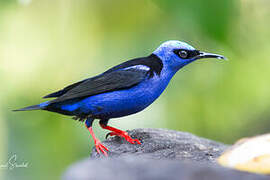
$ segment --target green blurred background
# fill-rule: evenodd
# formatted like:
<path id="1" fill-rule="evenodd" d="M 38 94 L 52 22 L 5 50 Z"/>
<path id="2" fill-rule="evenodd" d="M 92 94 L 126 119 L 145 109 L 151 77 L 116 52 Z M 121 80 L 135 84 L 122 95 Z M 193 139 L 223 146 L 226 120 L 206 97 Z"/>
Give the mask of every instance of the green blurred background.
<path id="1" fill-rule="evenodd" d="M 190 132 L 194 134 L 226 143 L 232 143 L 242 137 L 269 132 L 270 128 L 270 95 L 269 91 L 270 61 L 269 55 L 270 49 L 270 1 L 264 0 L 165 0 L 117 0 L 111 1 L 105 0 L 0 0 L 0 122 L 0 164 L 5 164 L 12 155 L 17 154 L 17 163 L 28 162 L 28 168 L 17 168 L 12 170 L 0 169 L 0 179 L 59 179 L 67 167 L 72 163 L 89 156 L 93 142 L 83 124 L 72 120 L 70 117 L 47 112 L 23 112 L 15 113 L 10 110 L 30 105 L 44 101 L 40 97 L 77 81 L 100 73 L 114 65 L 129 59 L 148 55 L 164 41 L 174 39 L 186 41 L 198 49 L 225 55 L 230 60 L 226 62 L 212 60 L 198 61 L 182 69 L 174 78 L 162 96 L 151 106 L 142 112 L 128 117 L 111 120 L 110 124 L 123 129 L 129 129 L 145 127 L 166 128 Z M 103 140 L 106 133 L 95 123 L 94 128 L 99 138 Z"/>

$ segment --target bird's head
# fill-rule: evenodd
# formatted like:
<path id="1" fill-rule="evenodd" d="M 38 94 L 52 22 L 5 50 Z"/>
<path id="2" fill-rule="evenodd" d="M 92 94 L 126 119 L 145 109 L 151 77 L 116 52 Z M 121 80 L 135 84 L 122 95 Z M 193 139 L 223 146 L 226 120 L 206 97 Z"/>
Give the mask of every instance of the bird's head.
<path id="1" fill-rule="evenodd" d="M 163 43 L 152 53 L 157 56 L 162 60 L 163 64 L 173 71 L 175 71 L 175 72 L 186 65 L 196 60 L 206 58 L 226 59 L 224 56 L 216 54 L 210 53 L 206 53 L 195 49 L 195 48 L 184 42 L 179 41 L 175 40 L 171 40 Z"/>

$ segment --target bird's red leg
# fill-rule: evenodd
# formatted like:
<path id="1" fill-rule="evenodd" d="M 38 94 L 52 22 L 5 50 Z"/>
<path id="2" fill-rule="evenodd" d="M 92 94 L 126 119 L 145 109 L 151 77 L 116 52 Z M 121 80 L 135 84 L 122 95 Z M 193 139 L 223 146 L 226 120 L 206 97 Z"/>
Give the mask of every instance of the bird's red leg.
<path id="1" fill-rule="evenodd" d="M 91 135 L 94 140 L 95 146 L 98 153 L 100 154 L 100 150 L 107 158 L 108 155 L 106 151 L 109 151 L 107 147 L 106 147 L 101 143 L 99 139 L 96 138 L 91 125 L 92 125 L 92 122 L 90 126 L 89 127 L 89 122 L 86 122 L 89 120 L 86 120 L 85 124 L 87 129 L 88 129 Z"/>
<path id="2" fill-rule="evenodd" d="M 113 132 L 111 132 L 107 135 L 111 136 L 115 136 L 114 135 L 122 137 L 126 139 L 126 141 L 130 142 L 132 144 L 136 144 L 134 143 L 141 144 L 141 142 L 137 139 L 132 139 L 128 134 L 126 131 L 123 131 L 107 125 L 100 123 L 100 126 L 104 129 L 112 131 Z"/>

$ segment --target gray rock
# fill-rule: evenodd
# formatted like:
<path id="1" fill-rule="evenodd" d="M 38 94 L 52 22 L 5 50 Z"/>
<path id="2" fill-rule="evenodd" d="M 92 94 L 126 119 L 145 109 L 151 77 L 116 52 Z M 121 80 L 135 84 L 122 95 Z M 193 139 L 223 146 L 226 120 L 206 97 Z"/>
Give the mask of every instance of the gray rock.
<path id="1" fill-rule="evenodd" d="M 97 153 L 94 148 L 91 157 L 70 166 L 63 176 L 63 180 L 74 180 L 78 179 L 89 180 L 177 180 L 249 180 L 270 180 L 269 176 L 260 175 L 237 171 L 232 169 L 225 168 L 218 165 L 215 160 L 228 146 L 217 142 L 195 136 L 189 133 L 160 129 L 135 129 L 137 130 L 128 131 L 133 138 L 137 138 L 143 143 L 139 145 L 130 144 L 123 139 L 118 137 L 112 137 L 102 143 L 110 149 L 109 158 L 105 158 Z"/>
<path id="2" fill-rule="evenodd" d="M 124 158 L 98 159 L 94 160 L 90 158 L 77 163 L 71 166 L 66 172 L 63 177 L 64 180 L 78 180 L 76 179 L 85 180 L 269 180 L 269 177 L 261 175 L 252 174 L 244 172 L 237 171 L 225 168 L 211 164 L 206 164 L 190 162 L 184 162 L 173 160 L 160 160 L 144 159 L 132 156 L 127 156 Z"/>
<path id="3" fill-rule="evenodd" d="M 132 138 L 136 138 L 140 140 L 142 144 L 140 145 L 136 144 L 136 145 L 128 143 L 125 139 L 118 137 L 112 137 L 102 143 L 110 149 L 109 156 L 112 157 L 125 157 L 131 155 L 142 158 L 159 159 L 187 160 L 192 160 L 198 162 L 215 162 L 215 158 L 219 156 L 227 147 L 226 145 L 213 141 L 195 136 L 189 133 L 170 130 L 160 129 L 134 129 L 136 130 L 127 131 Z M 94 147 L 93 149 L 91 157 L 96 158 L 103 157 L 103 154 L 101 157 L 96 151 Z"/>

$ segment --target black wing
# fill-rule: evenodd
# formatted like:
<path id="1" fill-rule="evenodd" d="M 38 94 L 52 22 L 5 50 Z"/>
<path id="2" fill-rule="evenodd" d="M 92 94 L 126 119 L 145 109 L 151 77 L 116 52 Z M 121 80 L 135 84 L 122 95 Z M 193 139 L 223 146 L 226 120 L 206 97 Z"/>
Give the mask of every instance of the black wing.
<path id="1" fill-rule="evenodd" d="M 132 67 L 125 69 L 121 69 L 116 71 L 108 72 L 102 74 L 79 82 L 71 85 L 57 92 L 50 94 L 44 97 L 58 97 L 58 98 L 50 102 L 54 103 L 57 102 L 62 102 L 67 100 L 84 98 L 85 97 L 94 95 L 107 92 L 123 89 L 126 89 L 135 86 L 146 78 L 148 73 L 149 73 L 149 69 L 146 65 L 145 68 L 135 68 L 135 65 L 134 68 Z"/>
<path id="2" fill-rule="evenodd" d="M 138 58 L 130 60 L 111 68 L 102 74 L 111 73 L 111 72 L 126 68 L 138 65 L 141 65 L 149 67 L 150 69 L 148 73 L 150 78 L 154 76 L 154 72 L 155 73 L 158 75 L 160 75 L 163 65 L 162 61 L 156 55 L 152 54 L 150 56 Z M 91 81 L 92 80 L 99 77 L 100 75 L 99 76 L 87 79 L 81 81 L 68 86 L 61 90 L 50 94 L 43 97 L 44 98 L 59 97 L 65 94 L 72 89 L 89 80 Z"/>
<path id="3" fill-rule="evenodd" d="M 86 81 L 87 80 L 89 79 L 85 79 L 85 80 L 80 81 L 76 83 L 70 85 L 61 90 L 58 91 L 47 95 L 42 98 L 48 98 L 57 97 L 61 96 L 66 93 L 73 88 Z"/>

